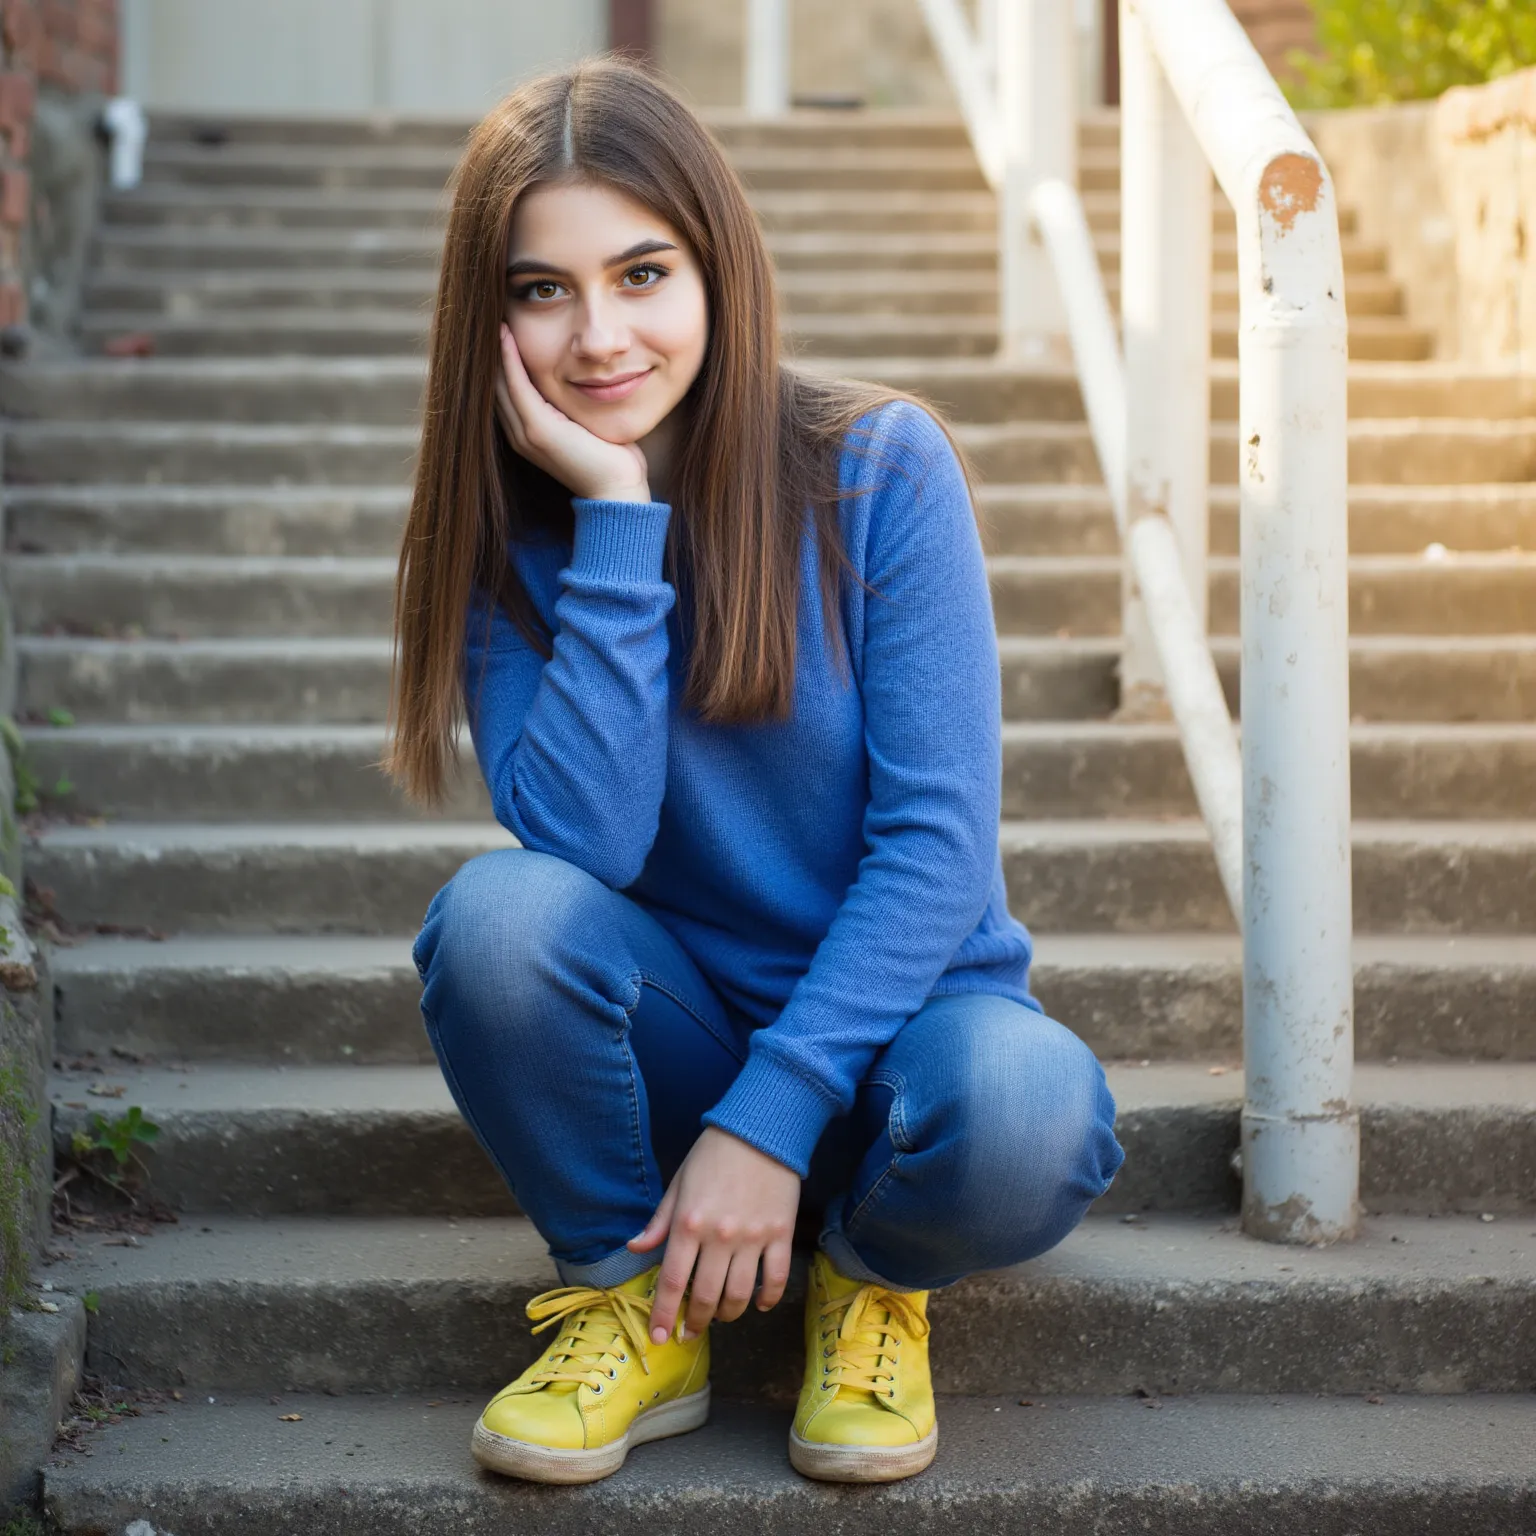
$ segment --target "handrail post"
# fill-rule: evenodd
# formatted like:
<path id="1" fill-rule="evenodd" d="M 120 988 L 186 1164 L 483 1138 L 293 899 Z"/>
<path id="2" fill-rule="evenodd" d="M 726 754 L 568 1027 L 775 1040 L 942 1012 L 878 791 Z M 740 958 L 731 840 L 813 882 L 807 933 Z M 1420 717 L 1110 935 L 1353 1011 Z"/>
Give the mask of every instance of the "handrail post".
<path id="1" fill-rule="evenodd" d="M 746 112 L 753 117 L 763 118 L 782 115 L 790 109 L 790 37 L 789 0 L 746 0 L 747 10 L 744 43 L 744 93 Z"/>
<path id="2" fill-rule="evenodd" d="M 1352 1101 L 1353 1033 L 1347 526 L 1347 340 L 1343 267 L 1333 187 L 1322 160 L 1224 0 L 1133 0 L 1163 68 L 1235 211 L 1238 240 L 1240 420 L 1241 678 L 1244 844 L 1243 946 L 1245 1098 L 1241 1122 L 1244 1232 L 1273 1242 L 1320 1243 L 1353 1236 L 1358 1224 L 1359 1114 Z"/>
<path id="3" fill-rule="evenodd" d="M 1029 361 L 1062 349 L 1064 314 L 1049 256 L 1029 225 L 1028 200 L 1035 186 L 1049 178 L 1077 184 L 1077 137 L 1074 15 L 1067 0 L 999 0 L 996 21 L 997 48 L 996 97 L 1004 170 L 999 196 L 1000 357 L 1009 362 Z"/>
<path id="4" fill-rule="evenodd" d="M 1209 474 L 1209 373 L 1211 313 L 1211 172 L 1131 3 L 1121 0 L 1121 238 L 1120 293 L 1128 413 L 1126 506 L 1129 520 L 1161 512 L 1172 522 L 1189 593 L 1200 629 L 1206 628 Z M 1130 560 L 1122 566 L 1123 640 L 1120 673 L 1120 711 L 1124 718 L 1159 717 L 1168 712 L 1164 681 Z"/>

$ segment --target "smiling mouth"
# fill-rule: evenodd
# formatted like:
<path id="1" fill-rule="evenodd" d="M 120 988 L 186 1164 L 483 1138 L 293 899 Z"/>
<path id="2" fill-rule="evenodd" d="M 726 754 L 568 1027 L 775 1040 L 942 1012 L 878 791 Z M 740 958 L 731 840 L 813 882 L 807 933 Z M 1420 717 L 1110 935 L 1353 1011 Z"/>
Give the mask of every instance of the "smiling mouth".
<path id="1" fill-rule="evenodd" d="M 602 401 L 612 401 L 625 398 L 650 376 L 652 369 L 647 368 L 630 373 L 615 376 L 611 379 L 571 381 L 573 386 L 591 399 Z"/>

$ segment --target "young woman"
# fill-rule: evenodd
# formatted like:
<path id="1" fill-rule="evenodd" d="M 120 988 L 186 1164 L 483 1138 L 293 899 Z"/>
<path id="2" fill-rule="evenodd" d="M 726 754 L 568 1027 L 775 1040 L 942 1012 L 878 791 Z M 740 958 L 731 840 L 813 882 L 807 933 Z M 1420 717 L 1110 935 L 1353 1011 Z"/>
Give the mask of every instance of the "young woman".
<path id="1" fill-rule="evenodd" d="M 1123 1159 L 1102 1067 L 1078 1037 L 1045 1016 L 1027 988 L 1031 940 L 1008 910 L 1000 854 L 1000 678 L 987 576 L 967 479 L 946 429 L 910 397 L 799 374 L 782 364 L 770 261 L 739 182 L 696 117 L 639 68 L 602 59 L 523 86 L 478 126 L 458 170 L 432 333 L 422 449 L 398 579 L 390 770 L 420 803 L 440 798 L 462 709 L 496 816 L 522 846 L 473 857 L 432 899 L 414 948 L 426 1028 L 455 1102 L 548 1246 L 564 1285 L 528 1305 L 550 1346 L 482 1411 L 471 1445 L 486 1467 L 546 1482 L 585 1482 L 616 1471 L 630 1445 L 699 1427 L 708 1415 L 708 1326 L 782 1299 L 798 1212 L 818 1235 L 805 1291 L 805 1381 L 788 1448 L 800 1472 L 833 1481 L 899 1479 L 929 1464 L 937 1439 L 927 1351 L 926 1294 L 975 1270 L 1020 1262 L 1055 1245 L 1108 1186 Z"/>

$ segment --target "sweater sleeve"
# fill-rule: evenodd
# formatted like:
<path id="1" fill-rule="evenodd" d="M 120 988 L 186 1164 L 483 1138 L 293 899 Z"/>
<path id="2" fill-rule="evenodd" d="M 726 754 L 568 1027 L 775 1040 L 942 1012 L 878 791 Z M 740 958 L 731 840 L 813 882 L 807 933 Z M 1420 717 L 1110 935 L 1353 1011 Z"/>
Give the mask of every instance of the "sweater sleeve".
<path id="1" fill-rule="evenodd" d="M 881 595 L 866 596 L 862 681 L 870 792 L 863 824 L 865 853 L 833 921 L 775 1022 L 755 1032 L 744 1069 L 706 1119 L 806 1176 L 812 1152 L 831 1116 L 850 1110 L 857 1086 L 879 1052 L 919 1008 L 986 908 L 996 861 L 1001 791 L 1001 703 L 1000 670 L 986 566 L 963 472 L 941 428 L 921 409 L 898 402 L 880 412 L 872 446 L 880 467 L 871 507 L 865 575 Z"/>
<path id="2" fill-rule="evenodd" d="M 571 560 L 557 575 L 551 658 L 547 660 L 525 642 L 507 616 L 478 591 L 470 610 L 463 681 L 471 736 L 497 819 L 527 848 L 549 852 L 583 868 L 616 890 L 637 879 L 656 835 L 666 776 L 668 701 L 666 618 L 676 594 L 661 572 L 670 508 L 666 503 L 616 503 L 574 498 L 575 526 Z M 485 629 L 487 607 L 492 607 L 489 639 Z"/>

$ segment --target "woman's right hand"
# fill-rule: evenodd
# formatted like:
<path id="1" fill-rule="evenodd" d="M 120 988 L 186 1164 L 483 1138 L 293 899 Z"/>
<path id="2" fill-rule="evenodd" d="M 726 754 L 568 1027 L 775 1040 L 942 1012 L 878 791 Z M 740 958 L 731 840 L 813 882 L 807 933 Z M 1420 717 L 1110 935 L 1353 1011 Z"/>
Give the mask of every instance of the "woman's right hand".
<path id="1" fill-rule="evenodd" d="M 597 500 L 649 503 L 648 464 L 638 444 L 610 444 L 568 417 L 537 391 L 524 366 L 508 323 L 499 325 L 503 367 L 495 385 L 497 415 L 515 451 L 565 485 L 576 496 Z"/>

